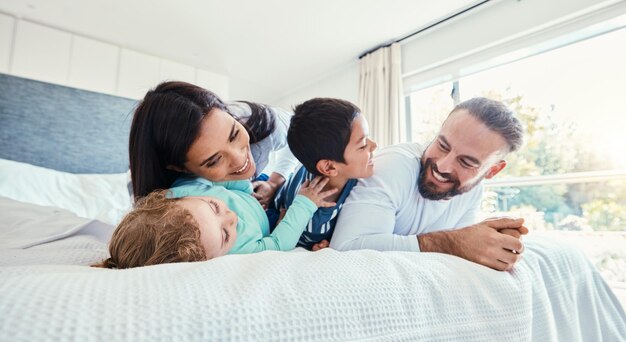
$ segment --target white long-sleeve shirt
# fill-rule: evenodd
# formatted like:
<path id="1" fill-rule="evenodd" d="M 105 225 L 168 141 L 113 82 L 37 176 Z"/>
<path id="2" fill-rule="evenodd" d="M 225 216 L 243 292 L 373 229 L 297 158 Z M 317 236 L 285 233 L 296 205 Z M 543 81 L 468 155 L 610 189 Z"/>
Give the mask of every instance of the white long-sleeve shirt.
<path id="1" fill-rule="evenodd" d="M 447 200 L 434 201 L 423 198 L 418 191 L 418 178 L 421 166 L 420 160 L 423 149 L 419 144 L 399 144 L 382 149 L 374 158 L 374 173 L 372 177 L 359 181 L 344 204 L 330 244 L 331 248 L 339 250 L 367 249 L 409 251 L 420 251 L 416 235 L 432 232 L 465 227 L 475 223 L 482 196 L 483 188 L 481 183 L 470 191 Z"/>
<path id="2" fill-rule="evenodd" d="M 288 146 L 287 139 L 287 134 L 291 119 L 292 113 L 277 107 L 269 107 L 275 118 L 275 129 L 268 137 L 250 146 L 252 155 L 256 164 L 255 178 L 264 170 L 268 173 L 275 172 L 287 179 L 289 176 L 300 163 L 291 152 Z M 229 112 L 244 122 L 251 116 L 251 109 L 248 104 L 241 102 L 231 102 L 227 104 Z M 276 162 L 272 164 L 271 170 L 265 170 L 269 163 L 271 153 L 276 153 Z"/>

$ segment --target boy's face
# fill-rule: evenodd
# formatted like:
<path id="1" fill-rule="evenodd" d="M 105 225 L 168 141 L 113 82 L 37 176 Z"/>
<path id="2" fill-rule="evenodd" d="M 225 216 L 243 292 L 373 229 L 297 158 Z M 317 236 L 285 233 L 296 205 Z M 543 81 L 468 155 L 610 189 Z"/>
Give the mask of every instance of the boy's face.
<path id="1" fill-rule="evenodd" d="M 344 151 L 345 163 L 336 163 L 338 174 L 347 178 L 365 178 L 370 177 L 373 173 L 373 152 L 377 146 L 375 142 L 369 139 L 369 129 L 368 124 L 363 115 L 359 114 L 353 121 L 350 139 Z"/>
<path id="2" fill-rule="evenodd" d="M 185 209 L 189 211 L 198 224 L 201 234 L 200 238 L 208 259 L 225 255 L 233 246 L 237 236 L 237 226 L 238 218 L 236 214 L 229 209 L 224 202 L 216 198 L 205 196 L 200 197 L 186 197 L 180 200 L 179 204 Z"/>

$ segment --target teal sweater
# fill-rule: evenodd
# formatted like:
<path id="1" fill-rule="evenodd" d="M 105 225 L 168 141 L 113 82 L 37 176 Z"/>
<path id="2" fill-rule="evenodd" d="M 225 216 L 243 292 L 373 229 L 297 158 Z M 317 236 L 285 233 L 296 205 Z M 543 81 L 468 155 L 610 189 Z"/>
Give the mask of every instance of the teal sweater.
<path id="1" fill-rule="evenodd" d="M 230 210 L 234 211 L 238 215 L 237 236 L 234 246 L 228 254 L 245 254 L 258 252 L 266 250 L 290 250 L 294 249 L 307 224 L 317 209 L 316 205 L 305 196 L 298 195 L 287 211 L 285 216 L 270 235 L 269 230 L 269 221 L 262 207 L 252 195 L 253 190 L 251 182 L 246 180 L 222 182 L 212 182 L 200 177 L 183 177 L 176 180 L 170 190 L 170 196 L 177 198 L 189 196 L 209 196 L 218 198 L 224 201 Z"/>

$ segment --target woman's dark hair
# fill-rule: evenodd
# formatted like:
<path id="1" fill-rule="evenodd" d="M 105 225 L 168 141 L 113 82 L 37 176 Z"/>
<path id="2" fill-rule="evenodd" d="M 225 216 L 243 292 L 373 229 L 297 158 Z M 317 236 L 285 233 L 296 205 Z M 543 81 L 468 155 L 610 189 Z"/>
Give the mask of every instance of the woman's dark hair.
<path id="1" fill-rule="evenodd" d="M 265 105 L 257 103 L 245 101 L 237 101 L 240 102 L 245 103 L 251 108 L 251 114 L 245 123 L 242 122 L 249 134 L 250 138 L 250 143 L 253 144 L 262 140 L 269 136 L 274 131 L 275 125 L 275 116 L 269 107 Z M 236 118 L 237 120 L 241 122 L 240 118 Z M 233 113 L 230 114 L 234 116 Z"/>
<path id="2" fill-rule="evenodd" d="M 203 88 L 188 83 L 187 82 L 164 82 L 148 92 L 136 108 L 131 126 L 129 140 L 129 156 L 133 193 L 136 200 L 155 190 L 169 188 L 181 173 L 165 168 L 169 165 L 183 168 L 189 148 L 197 138 L 202 120 L 215 108 L 229 112 L 226 104 L 215 94 Z M 254 143 L 268 136 L 274 129 L 274 116 L 267 107 L 252 103 L 247 103 L 252 109 L 251 116 L 243 124 L 251 138 L 249 143 Z"/>

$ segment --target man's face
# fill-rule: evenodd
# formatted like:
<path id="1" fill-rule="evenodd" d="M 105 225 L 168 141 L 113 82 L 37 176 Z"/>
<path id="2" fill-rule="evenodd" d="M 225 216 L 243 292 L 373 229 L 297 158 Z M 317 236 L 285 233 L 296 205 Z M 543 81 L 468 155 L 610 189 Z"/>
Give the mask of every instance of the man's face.
<path id="1" fill-rule="evenodd" d="M 421 168 L 418 180 L 420 194 L 425 198 L 433 200 L 449 199 L 454 196 L 469 191 L 484 178 L 490 179 L 506 166 L 506 162 L 501 158 L 506 154 L 508 147 L 504 138 L 470 115 L 464 108 L 451 114 L 442 126 L 439 134 L 424 152 L 421 158 Z"/>

